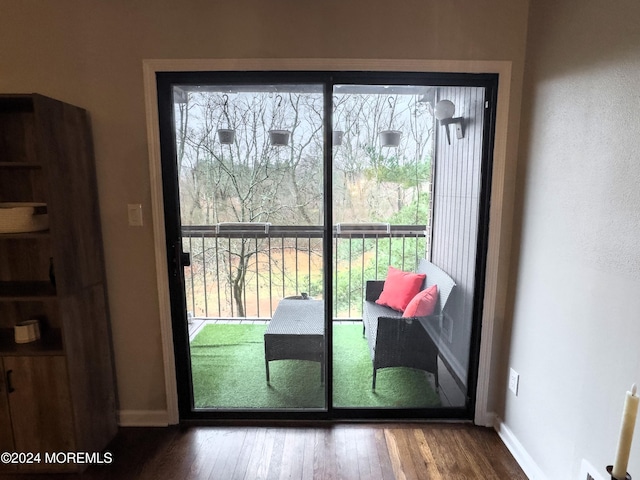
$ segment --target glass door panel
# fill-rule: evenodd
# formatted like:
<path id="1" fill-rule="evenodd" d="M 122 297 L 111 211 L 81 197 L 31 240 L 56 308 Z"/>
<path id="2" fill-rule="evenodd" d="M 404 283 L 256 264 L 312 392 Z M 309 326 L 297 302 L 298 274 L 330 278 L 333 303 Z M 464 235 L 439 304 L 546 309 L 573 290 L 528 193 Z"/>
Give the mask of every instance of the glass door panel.
<path id="1" fill-rule="evenodd" d="M 384 282 L 389 265 L 408 271 L 415 271 L 420 258 L 426 258 L 429 242 L 433 137 L 433 111 L 420 98 L 427 88 L 418 86 L 366 85 L 334 85 L 333 125 L 341 140 L 333 145 L 333 191 L 335 234 L 333 245 L 334 277 L 334 327 L 333 331 L 334 361 L 333 403 L 336 407 L 355 408 L 416 408 L 438 406 L 438 397 L 429 378 L 424 372 L 406 368 L 388 368 L 377 371 L 377 383 L 373 389 L 373 350 L 378 348 L 378 359 L 382 354 L 383 338 L 376 344 L 377 328 L 365 328 L 363 307 L 368 309 L 366 299 L 372 295 L 369 290 Z M 395 342 L 399 347 L 403 340 L 397 338 Z M 397 336 L 398 332 L 390 330 L 389 335 Z"/>
<path id="2" fill-rule="evenodd" d="M 338 408 L 375 409 L 438 409 L 444 407 L 464 407 L 467 398 L 466 369 L 471 343 L 472 312 L 475 267 L 482 153 L 483 88 L 397 85 L 336 84 L 333 88 L 333 214 L 335 227 L 333 243 L 333 405 Z M 466 136 L 458 137 L 457 124 L 447 122 L 457 116 L 452 112 L 445 118 L 437 111 L 450 104 L 440 101 L 450 99 L 473 125 Z M 428 278 L 417 277 L 413 290 L 397 279 L 428 271 Z M 440 288 L 429 298 L 426 291 L 440 274 Z M 436 299 L 433 314 L 424 311 L 425 298 Z M 450 296 L 448 291 L 457 281 L 463 289 Z M 415 298 L 419 309 L 411 313 L 407 303 Z M 439 305 L 447 300 L 447 308 L 441 312 Z"/>
<path id="3" fill-rule="evenodd" d="M 184 267 L 184 293 L 189 329 L 189 353 L 194 409 L 326 409 L 325 377 L 324 250 L 324 98 L 322 85 L 276 84 L 267 83 L 246 85 L 177 85 L 173 86 L 176 155 L 182 247 L 190 256 L 190 264 Z"/>

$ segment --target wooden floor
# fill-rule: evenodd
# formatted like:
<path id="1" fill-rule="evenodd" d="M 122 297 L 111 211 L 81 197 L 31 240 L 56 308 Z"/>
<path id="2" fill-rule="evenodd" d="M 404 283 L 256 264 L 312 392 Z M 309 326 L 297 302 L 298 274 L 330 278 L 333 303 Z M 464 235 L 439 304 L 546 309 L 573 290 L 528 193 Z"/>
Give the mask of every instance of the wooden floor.
<path id="1" fill-rule="evenodd" d="M 378 479 L 476 479 L 515 480 L 527 478 L 493 430 L 464 424 L 415 424 L 338 424 L 316 427 L 250 427 L 224 426 L 152 428 L 123 428 L 108 449 L 113 455 L 112 465 L 94 465 L 81 475 L 41 475 L 13 476 L 14 479 L 131 479 L 142 480 L 213 479 L 218 480 L 241 479 L 342 479 L 347 480 Z"/>

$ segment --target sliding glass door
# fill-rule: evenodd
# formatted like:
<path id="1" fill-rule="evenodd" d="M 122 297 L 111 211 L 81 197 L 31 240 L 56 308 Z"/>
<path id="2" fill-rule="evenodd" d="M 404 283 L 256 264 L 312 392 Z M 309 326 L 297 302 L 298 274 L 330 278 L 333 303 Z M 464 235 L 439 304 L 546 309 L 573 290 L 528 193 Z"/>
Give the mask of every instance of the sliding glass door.
<path id="1" fill-rule="evenodd" d="M 181 418 L 320 418 L 467 417 L 472 411 L 482 285 L 487 218 L 492 100 L 496 87 L 494 77 L 328 72 L 190 72 L 158 74 L 158 87 L 167 245 Z M 424 310 L 424 296 L 432 302 L 431 311 Z"/>

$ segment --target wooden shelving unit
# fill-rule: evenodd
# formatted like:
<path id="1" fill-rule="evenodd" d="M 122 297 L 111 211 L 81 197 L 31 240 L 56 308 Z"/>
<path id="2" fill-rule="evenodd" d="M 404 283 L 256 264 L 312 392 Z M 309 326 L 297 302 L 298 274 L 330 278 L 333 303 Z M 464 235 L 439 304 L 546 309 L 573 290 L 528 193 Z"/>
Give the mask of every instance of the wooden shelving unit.
<path id="1" fill-rule="evenodd" d="M 50 228 L 41 232 L 0 234 L 0 451 L 29 452 L 46 452 L 101 452 L 116 433 L 115 385 L 104 276 L 104 265 L 91 134 L 87 114 L 83 109 L 36 94 L 22 95 L 0 95 L 0 202 L 46 202 Z M 28 465 L 0 464 L 0 472 L 43 472 L 80 471 L 87 467 L 83 464 L 54 464 L 41 462 Z M 35 342 L 19 344 L 14 340 L 14 328 L 17 323 L 29 319 L 38 319 L 42 337 Z M 51 275 L 51 264 L 56 276 Z"/>

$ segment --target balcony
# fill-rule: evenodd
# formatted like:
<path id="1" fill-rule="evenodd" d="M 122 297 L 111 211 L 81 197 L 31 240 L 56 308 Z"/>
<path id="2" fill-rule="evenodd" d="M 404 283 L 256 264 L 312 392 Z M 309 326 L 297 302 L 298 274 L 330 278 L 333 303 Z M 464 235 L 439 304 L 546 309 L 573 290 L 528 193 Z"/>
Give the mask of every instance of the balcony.
<path id="1" fill-rule="evenodd" d="M 325 298 L 323 274 L 323 237 L 325 229 L 321 226 L 282 226 L 265 223 L 222 223 L 208 226 L 182 226 L 183 249 L 191 254 L 191 265 L 184 269 L 187 310 L 189 317 L 200 319 L 257 320 L 269 320 L 281 298 L 306 293 L 315 298 Z M 423 226 L 380 224 L 337 224 L 332 227 L 332 261 L 333 318 L 338 321 L 362 319 L 363 287 L 366 280 L 385 278 L 389 263 L 404 270 L 414 270 L 419 259 L 426 257 L 429 247 L 429 226 Z"/>

